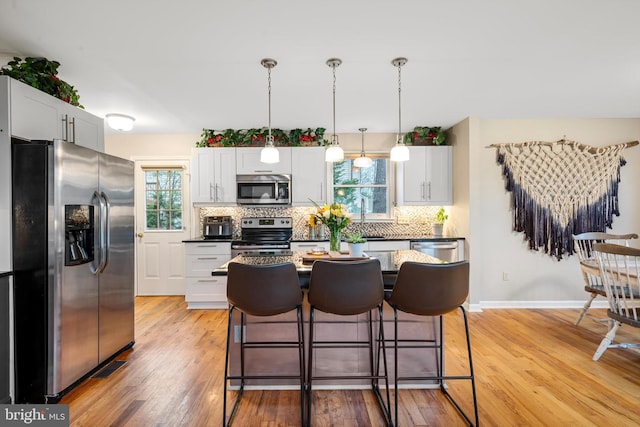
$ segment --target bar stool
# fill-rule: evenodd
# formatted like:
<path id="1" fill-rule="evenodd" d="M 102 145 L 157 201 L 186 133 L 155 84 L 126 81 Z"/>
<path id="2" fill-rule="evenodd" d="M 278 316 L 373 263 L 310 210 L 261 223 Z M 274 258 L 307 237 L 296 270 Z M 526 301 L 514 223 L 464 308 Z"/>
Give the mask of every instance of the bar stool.
<path id="1" fill-rule="evenodd" d="M 223 403 L 223 425 L 230 425 L 244 390 L 245 380 L 252 379 L 300 379 L 300 393 L 301 425 L 304 424 L 304 341 L 302 311 L 303 294 L 299 284 L 297 271 L 293 263 L 265 265 L 249 265 L 231 262 L 228 266 L 227 295 L 230 306 L 228 316 L 228 321 L 225 363 L 225 379 Z M 295 375 L 245 375 L 245 350 L 256 348 L 298 348 L 299 373 Z M 289 312 L 297 309 L 297 341 L 245 341 L 246 315 L 257 316 L 273 316 Z M 240 375 L 231 375 L 229 361 L 232 320 L 234 310 L 241 312 L 240 333 Z M 228 420 L 226 419 L 228 386 L 230 380 L 240 380 L 240 386 Z"/>
<path id="2" fill-rule="evenodd" d="M 386 295 L 385 298 L 394 311 L 394 328 L 395 416 L 395 421 L 398 426 L 398 382 L 403 381 L 430 380 L 438 381 L 441 390 L 453 404 L 470 425 L 474 425 L 470 418 L 464 412 L 448 391 L 445 381 L 450 380 L 471 380 L 475 420 L 475 425 L 478 426 L 478 413 L 472 357 L 468 324 L 466 312 L 462 305 L 468 296 L 469 286 L 469 261 L 448 264 L 430 264 L 414 262 L 404 262 L 400 268 L 392 292 Z M 455 310 L 457 307 L 463 312 L 469 365 L 469 375 L 446 376 L 444 369 L 444 352 L 443 315 Z M 437 366 L 436 376 L 421 375 L 398 377 L 398 348 L 433 348 L 438 351 Z M 398 311 L 424 316 L 439 316 L 439 339 L 429 340 L 398 340 Z M 404 346 L 398 344 L 404 342 Z"/>
<path id="3" fill-rule="evenodd" d="M 313 265 L 309 284 L 308 299 L 310 306 L 309 345 L 309 355 L 307 381 L 307 425 L 311 425 L 312 385 L 314 380 L 348 379 L 346 380 L 364 379 L 371 380 L 371 385 L 388 425 L 391 425 L 390 398 L 387 370 L 382 311 L 384 300 L 384 293 L 380 262 L 376 259 L 358 261 L 334 261 L 316 260 Z M 313 364 L 314 350 L 329 348 L 367 348 L 371 374 L 347 375 L 313 375 Z M 350 316 L 367 313 L 368 317 L 368 340 L 342 340 L 338 341 L 318 340 L 314 338 L 315 309 L 326 313 L 344 316 Z M 379 318 L 377 336 L 374 338 L 372 314 L 373 309 L 377 309 Z M 384 379 L 386 387 L 386 404 L 379 389 L 379 379 Z M 380 353 L 383 357 L 384 373 L 380 375 Z M 377 344 L 374 357 L 374 343 Z"/>

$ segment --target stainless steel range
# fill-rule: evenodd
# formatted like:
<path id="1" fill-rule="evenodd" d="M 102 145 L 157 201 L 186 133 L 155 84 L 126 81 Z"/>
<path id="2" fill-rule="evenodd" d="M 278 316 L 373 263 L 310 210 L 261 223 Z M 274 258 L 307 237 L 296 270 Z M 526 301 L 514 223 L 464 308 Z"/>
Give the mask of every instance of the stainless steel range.
<path id="1" fill-rule="evenodd" d="M 292 236 L 293 222 L 291 217 L 260 217 L 258 218 L 244 218 L 240 221 L 241 227 L 241 240 L 231 241 L 232 257 L 240 255 L 253 256 L 284 255 L 291 255 L 290 242 Z"/>

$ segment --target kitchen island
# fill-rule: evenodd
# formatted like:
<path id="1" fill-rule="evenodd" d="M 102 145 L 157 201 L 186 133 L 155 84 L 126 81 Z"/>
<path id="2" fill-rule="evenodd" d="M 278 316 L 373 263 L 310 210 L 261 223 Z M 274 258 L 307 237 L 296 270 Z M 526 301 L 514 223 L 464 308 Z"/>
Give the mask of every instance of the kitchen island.
<path id="1" fill-rule="evenodd" d="M 442 263 L 442 260 L 414 250 L 396 250 L 392 251 L 368 251 L 363 259 L 374 258 L 380 261 L 383 277 L 385 280 L 385 288 L 390 290 L 393 286 L 393 280 L 403 262 L 407 261 L 411 261 L 427 263 Z M 288 255 L 262 255 L 258 256 L 240 255 L 229 261 L 253 265 L 265 265 L 291 262 L 295 264 L 303 288 L 307 287 L 313 263 L 304 260 L 316 258 L 311 253 L 295 251 Z M 226 276 L 228 263 L 226 263 L 212 271 L 212 276 Z M 320 256 L 316 259 L 327 259 Z"/>
<path id="2" fill-rule="evenodd" d="M 369 368 L 367 349 L 346 351 L 342 349 L 330 348 L 315 352 L 314 369 L 315 374 L 332 374 L 346 373 L 355 375 L 366 374 Z M 366 315 L 352 316 L 338 316 L 316 311 L 314 336 L 327 340 L 356 340 L 368 336 Z M 297 366 L 297 352 L 289 349 L 251 349 L 245 353 L 246 372 L 256 374 L 280 374 L 289 372 Z M 275 341 L 295 339 L 296 330 L 295 311 L 278 316 L 264 318 L 247 316 L 247 339 L 267 341 L 271 339 Z M 443 263 L 438 259 L 414 250 L 368 252 L 367 255 L 380 261 L 386 290 L 391 290 L 398 271 L 403 262 L 408 261 L 431 263 Z M 307 252 L 294 252 L 289 255 L 267 256 L 238 256 L 229 261 L 255 265 L 264 265 L 288 262 L 293 262 L 298 272 L 302 289 L 306 292 L 313 262 L 304 262 L 303 258 L 310 258 Z M 399 319 L 402 323 L 400 339 L 436 339 L 439 333 L 439 319 L 399 313 Z M 410 349 L 401 351 L 399 355 L 400 376 L 405 376 L 413 372 L 435 373 L 437 356 L 434 349 Z M 239 316 L 234 316 L 233 326 L 234 340 L 231 346 L 231 375 L 239 374 Z M 298 386 L 294 380 L 247 380 L 247 388 L 294 388 Z M 338 382 L 323 382 L 318 384 L 319 388 L 365 388 L 370 385 L 364 380 L 342 380 Z M 393 343 L 393 311 L 385 302 L 384 309 L 385 337 L 388 346 Z M 387 354 L 390 384 L 393 380 L 393 349 L 388 347 Z M 309 308 L 305 295 L 303 306 L 303 316 L 305 320 L 305 337 L 309 336 L 308 326 Z M 417 380 L 415 384 L 403 384 L 406 388 L 419 387 L 428 388 L 437 387 L 437 384 Z M 227 276 L 227 262 L 211 272 L 215 276 Z"/>

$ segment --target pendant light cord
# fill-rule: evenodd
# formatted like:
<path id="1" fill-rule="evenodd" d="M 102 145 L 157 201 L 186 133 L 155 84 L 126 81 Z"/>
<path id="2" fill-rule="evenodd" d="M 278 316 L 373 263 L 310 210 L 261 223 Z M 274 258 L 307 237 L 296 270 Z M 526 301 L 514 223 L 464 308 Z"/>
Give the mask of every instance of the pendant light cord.
<path id="1" fill-rule="evenodd" d="M 336 125 L 335 127 L 336 119 L 336 69 L 336 65 L 332 65 L 333 73 L 333 138 L 332 142 L 336 141 Z"/>
<path id="2" fill-rule="evenodd" d="M 271 127 L 271 67 L 269 67 L 268 70 L 268 141 L 266 142 L 271 142 L 272 138 Z"/>
<path id="3" fill-rule="evenodd" d="M 397 139 L 398 143 L 400 143 L 401 131 L 401 66 L 399 63 L 398 68 L 398 100 L 399 98 L 398 109 L 399 112 L 398 117 L 398 132 Z"/>

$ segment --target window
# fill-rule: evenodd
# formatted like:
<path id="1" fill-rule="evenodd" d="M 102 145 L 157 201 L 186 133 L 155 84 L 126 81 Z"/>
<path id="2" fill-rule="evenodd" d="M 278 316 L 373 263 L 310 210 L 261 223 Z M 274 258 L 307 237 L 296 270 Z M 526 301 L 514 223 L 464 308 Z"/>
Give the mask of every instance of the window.
<path id="1" fill-rule="evenodd" d="M 182 230 L 183 226 L 182 215 L 183 211 L 182 178 L 182 169 L 145 169 L 145 194 L 146 206 L 145 210 L 147 230 Z"/>
<path id="2" fill-rule="evenodd" d="M 364 212 L 367 218 L 373 218 L 382 219 L 390 217 L 390 183 L 389 158 L 373 157 L 373 165 L 368 168 L 358 168 L 352 165 L 357 155 L 345 157 L 343 162 L 335 162 L 332 167 L 333 177 L 333 201 L 347 206 L 348 210 L 355 215 L 361 215 L 361 205 L 364 204 Z"/>

